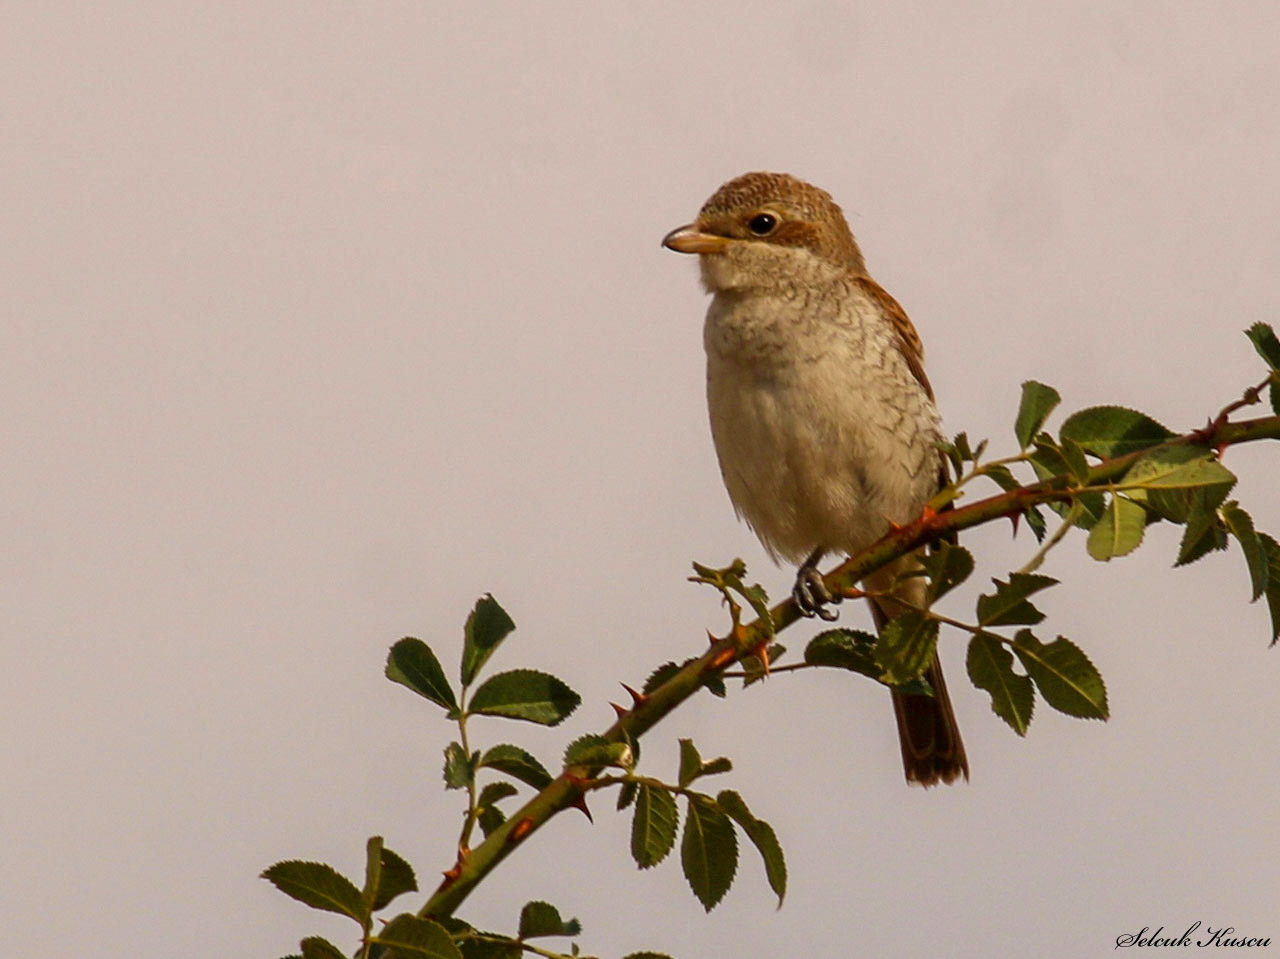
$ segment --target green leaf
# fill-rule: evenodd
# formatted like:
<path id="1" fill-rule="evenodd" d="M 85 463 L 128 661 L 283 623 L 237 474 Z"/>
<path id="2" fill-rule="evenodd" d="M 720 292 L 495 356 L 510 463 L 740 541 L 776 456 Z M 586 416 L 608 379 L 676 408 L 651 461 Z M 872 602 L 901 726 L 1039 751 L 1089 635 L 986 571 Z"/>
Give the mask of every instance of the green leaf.
<path id="1" fill-rule="evenodd" d="M 1021 486 L 1008 467 L 1001 464 L 995 464 L 983 467 L 982 473 L 996 483 L 1003 491 L 1008 492 L 1018 488 Z"/>
<path id="2" fill-rule="evenodd" d="M 875 660 L 882 670 L 881 680 L 890 684 L 904 683 L 922 675 L 932 661 L 938 637 L 938 624 L 936 620 L 928 619 L 921 611 L 909 610 L 891 620 L 884 628 L 874 650 Z"/>
<path id="3" fill-rule="evenodd" d="M 416 638 L 406 637 L 391 647 L 386 668 L 387 678 L 406 687 L 449 710 L 452 716 L 457 714 L 457 704 L 454 694 L 434 653 L 426 644 Z"/>
<path id="4" fill-rule="evenodd" d="M 1280 370 L 1280 343 L 1271 327 L 1263 322 L 1257 322 L 1245 331 L 1256 350 L 1272 370 Z"/>
<path id="5" fill-rule="evenodd" d="M 786 890 L 787 871 L 782 849 L 772 827 L 766 822 L 753 816 L 741 796 L 736 791 L 724 790 L 717 795 L 716 802 L 743 830 L 758 850 L 763 860 L 768 883 L 778 898 L 779 907 L 783 904 Z"/>
<path id="6" fill-rule="evenodd" d="M 622 784 L 620 788 L 616 805 L 616 810 L 621 811 L 629 807 L 635 800 L 637 792 L 637 785 L 633 780 Z"/>
<path id="7" fill-rule="evenodd" d="M 575 710 L 581 701 L 577 693 L 556 677 L 534 670 L 520 669 L 497 674 L 486 680 L 475 692 L 469 704 L 469 712 L 522 720 L 549 726 L 556 726 Z"/>
<path id="8" fill-rule="evenodd" d="M 696 897 L 708 913 L 721 900 L 732 884 L 736 871 L 738 854 L 736 833 L 731 821 L 719 807 L 707 797 L 691 796 L 688 803 L 681 845 L 681 861 L 684 873 Z"/>
<path id="9" fill-rule="evenodd" d="M 967 670 L 973 685 L 990 693 L 992 710 L 1020 736 L 1025 736 L 1032 717 L 1034 705 L 1034 691 L 1031 678 L 1012 672 L 1013 655 L 993 634 L 981 632 L 974 635 L 969 644 L 966 661 Z"/>
<path id="10" fill-rule="evenodd" d="M 572 742 L 566 749 L 564 760 L 565 765 L 600 766 L 618 766 L 629 769 L 632 764 L 630 746 L 625 742 L 613 742 L 600 735 L 592 734 L 585 734 Z"/>
<path id="11" fill-rule="evenodd" d="M 1145 530 L 1147 514 L 1142 507 L 1123 495 L 1115 494 L 1111 498 L 1101 518 L 1090 531 L 1086 546 L 1088 554 L 1094 559 L 1105 562 L 1115 557 L 1127 555 L 1141 544 Z"/>
<path id="12" fill-rule="evenodd" d="M 381 855 L 383 847 L 383 837 L 374 835 L 367 840 L 366 849 L 366 865 L 365 882 L 362 892 L 365 902 L 372 905 L 380 883 L 381 873 Z"/>
<path id="13" fill-rule="evenodd" d="M 693 661 L 698 657 L 692 657 L 679 664 L 672 662 L 665 663 L 655 669 L 646 680 L 641 691 L 647 694 L 652 692 L 670 679 L 686 665 Z M 703 684 L 713 695 L 723 699 L 726 695 L 726 688 L 722 674 L 708 674 Z"/>
<path id="14" fill-rule="evenodd" d="M 1078 484 L 1086 484 L 1089 479 L 1089 466 L 1084 450 L 1073 440 L 1068 438 L 1063 440 L 1060 449 L 1072 477 Z"/>
<path id="15" fill-rule="evenodd" d="M 679 739 L 680 758 L 678 778 L 678 784 L 682 787 L 686 787 L 700 774 L 702 767 L 702 761 L 699 752 L 691 739 Z"/>
<path id="16" fill-rule="evenodd" d="M 1086 452 L 1106 459 L 1148 448 L 1173 437 L 1173 433 L 1159 423 L 1142 413 L 1119 406 L 1099 406 L 1081 410 L 1068 417 L 1061 427 L 1060 436 L 1064 443 L 1068 438 L 1076 443 Z"/>
<path id="17" fill-rule="evenodd" d="M 639 783 L 632 826 L 631 853 L 638 866 L 642 869 L 650 868 L 663 860 L 673 847 L 678 826 L 678 811 L 674 798 L 664 789 L 644 783 Z"/>
<path id="18" fill-rule="evenodd" d="M 444 749 L 444 757 L 443 778 L 447 789 L 460 789 L 465 787 L 472 779 L 474 772 L 467 756 L 458 742 L 452 742 Z"/>
<path id="19" fill-rule="evenodd" d="M 463 687 L 469 686 L 496 648 L 516 626 L 505 611 L 489 593 L 479 599 L 466 621 L 464 632 L 464 645 L 461 662 L 460 676 Z"/>
<path id="20" fill-rule="evenodd" d="M 540 791 L 552 781 L 552 777 L 541 763 L 529 753 L 513 745 L 507 744 L 500 744 L 492 747 L 482 755 L 478 765 L 494 769 L 525 783 Z"/>
<path id="21" fill-rule="evenodd" d="M 1029 506 L 1023 512 L 1028 528 L 1032 531 L 1036 538 L 1037 542 L 1043 542 L 1046 534 L 1046 522 L 1039 508 L 1035 506 Z"/>
<path id="22" fill-rule="evenodd" d="M 547 936 L 561 936 L 574 937 L 581 933 L 581 924 L 577 919 L 563 920 L 555 906 L 542 901 L 532 901 L 525 904 L 522 910 L 519 922 L 518 936 L 521 940 Z"/>
<path id="23" fill-rule="evenodd" d="M 1175 566 L 1188 565 L 1212 551 L 1226 549 L 1227 537 L 1225 526 L 1218 513 L 1216 505 L 1211 506 L 1212 498 L 1206 490 L 1194 490 L 1190 499 L 1186 524 Z"/>
<path id="24" fill-rule="evenodd" d="M 1079 718 L 1108 719 L 1108 710 L 1106 692 L 1102 677 L 1085 654 L 1069 640 L 1060 636 L 1053 643 L 1043 644 L 1026 628 L 1015 634 L 1014 651 L 1048 704 L 1059 711 Z"/>
<path id="25" fill-rule="evenodd" d="M 1280 544 L 1268 534 L 1260 532 L 1259 537 L 1267 556 L 1268 568 L 1267 586 L 1265 594 L 1272 626 L 1271 644 L 1273 647 L 1280 636 Z"/>
<path id="26" fill-rule="evenodd" d="M 1215 487 L 1226 484 L 1228 488 L 1235 483 L 1235 476 L 1216 460 L 1211 452 L 1200 447 L 1181 445 L 1159 449 L 1141 458 L 1126 471 L 1122 481 L 1125 486 L 1138 484 L 1147 489 L 1179 489 L 1201 487 Z"/>
<path id="27" fill-rule="evenodd" d="M 804 654 L 805 662 L 812 665 L 843 668 L 879 680 L 882 670 L 876 662 L 874 652 L 877 638 L 865 632 L 843 629 L 831 629 L 818 634 L 809 642 Z"/>
<path id="28" fill-rule="evenodd" d="M 484 806 L 491 805 L 506 798 L 516 795 L 518 791 L 514 785 L 505 781 L 495 781 L 484 786 L 479 795 L 477 801 L 477 806 Z"/>
<path id="29" fill-rule="evenodd" d="M 488 805 L 479 808 L 477 813 L 476 820 L 486 838 L 506 822 L 506 815 L 498 806 Z"/>
<path id="30" fill-rule="evenodd" d="M 1229 532 L 1238 540 L 1244 553 L 1250 575 L 1252 590 L 1251 601 L 1255 601 L 1263 595 L 1268 585 L 1268 555 L 1254 527 L 1251 516 L 1233 499 L 1222 506 L 1221 515 Z"/>
<path id="31" fill-rule="evenodd" d="M 937 550 L 920 557 L 919 561 L 928 577 L 927 601 L 930 605 L 968 578 L 973 573 L 974 561 L 971 553 L 963 547 L 943 542 Z"/>
<path id="32" fill-rule="evenodd" d="M 400 894 L 418 891 L 415 873 L 410 864 L 392 850 L 383 846 L 380 851 L 380 876 L 375 895 L 372 900 L 372 910 L 376 912 L 384 908 Z"/>
<path id="33" fill-rule="evenodd" d="M 392 948 L 397 959 L 402 956 L 420 959 L 462 959 L 462 954 L 446 929 L 436 922 L 407 913 L 395 917 L 373 938 L 373 942 Z"/>
<path id="34" fill-rule="evenodd" d="M 1226 471 L 1228 478 L 1217 485 L 1177 487 L 1173 488 L 1158 487 L 1147 490 L 1147 505 L 1162 517 L 1176 523 L 1186 524 L 1193 512 L 1213 513 L 1227 497 L 1236 482 L 1235 476 Z M 1171 447 L 1170 449 L 1194 449 L 1191 447 Z"/>
<path id="35" fill-rule="evenodd" d="M 1020 449 L 1025 450 L 1031 443 L 1032 439 L 1040 430 L 1044 422 L 1055 407 L 1060 403 L 1061 397 L 1055 389 L 1035 381 L 1030 380 L 1023 383 L 1021 401 L 1015 424 L 1015 433 Z"/>
<path id="36" fill-rule="evenodd" d="M 323 937 L 314 936 L 305 938 L 301 942 L 301 959 L 348 959 L 347 955 Z"/>
<path id="37" fill-rule="evenodd" d="M 702 776 L 727 772 L 732 769 L 732 764 L 726 756 L 704 762 L 691 739 L 680 739 L 680 764 L 678 776 L 678 782 L 681 787 L 686 787 L 696 779 Z"/>
<path id="38" fill-rule="evenodd" d="M 1057 584 L 1058 580 L 1044 575 L 1018 573 L 1010 573 L 1009 582 L 992 579 L 996 589 L 993 594 L 979 596 L 976 607 L 979 623 L 984 626 L 1015 625 L 1031 625 L 1044 620 L 1044 614 L 1027 600 L 1028 596 Z"/>
<path id="39" fill-rule="evenodd" d="M 369 910 L 360 891 L 351 881 L 326 863 L 292 860 L 275 863 L 260 875 L 285 894 L 313 908 L 345 915 L 362 924 L 368 919 Z"/>
<path id="40" fill-rule="evenodd" d="M 767 674 L 764 663 L 757 653 L 742 657 L 739 662 L 744 674 L 744 687 L 748 686 L 765 678 Z M 776 664 L 786 652 L 786 647 L 781 644 L 773 643 L 768 646 L 765 652 L 769 663 Z"/>

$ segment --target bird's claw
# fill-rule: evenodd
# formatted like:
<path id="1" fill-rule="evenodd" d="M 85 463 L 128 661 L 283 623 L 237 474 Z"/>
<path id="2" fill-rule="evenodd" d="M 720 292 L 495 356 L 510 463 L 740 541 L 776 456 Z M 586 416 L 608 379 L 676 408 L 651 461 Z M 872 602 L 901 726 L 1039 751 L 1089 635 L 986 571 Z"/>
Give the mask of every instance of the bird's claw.
<path id="1" fill-rule="evenodd" d="M 799 569 L 792 594 L 793 601 L 802 615 L 808 618 L 817 617 L 829 623 L 838 619 L 838 611 L 827 608 L 842 602 L 843 597 L 830 591 L 825 585 L 821 575 L 815 567 L 806 566 Z"/>

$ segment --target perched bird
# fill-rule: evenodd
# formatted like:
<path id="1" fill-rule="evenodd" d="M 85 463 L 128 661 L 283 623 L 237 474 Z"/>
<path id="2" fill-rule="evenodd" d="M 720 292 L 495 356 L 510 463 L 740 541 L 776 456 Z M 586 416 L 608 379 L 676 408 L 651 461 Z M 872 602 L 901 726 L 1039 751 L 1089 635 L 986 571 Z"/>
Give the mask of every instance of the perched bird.
<path id="1" fill-rule="evenodd" d="M 703 284 L 713 296 L 704 325 L 710 423 L 723 479 L 737 513 L 748 523 L 772 557 L 800 563 L 793 596 L 802 613 L 835 619 L 827 604 L 840 601 L 825 588 L 816 566 L 827 553 L 856 554 L 891 529 L 915 520 L 946 478 L 940 417 L 924 370 L 921 339 L 898 303 L 867 274 L 862 255 L 842 213 L 828 193 L 787 174 L 753 172 L 728 181 L 704 204 L 695 221 L 666 235 L 662 245 L 674 251 L 699 255 Z M 907 781 L 929 786 L 968 776 L 967 759 L 936 654 L 925 675 L 935 695 L 892 692 Z M 923 606 L 925 580 L 901 575 L 919 568 L 910 555 L 868 576 L 863 586 L 877 593 L 871 605 L 878 629 L 904 608 L 894 597 Z"/>

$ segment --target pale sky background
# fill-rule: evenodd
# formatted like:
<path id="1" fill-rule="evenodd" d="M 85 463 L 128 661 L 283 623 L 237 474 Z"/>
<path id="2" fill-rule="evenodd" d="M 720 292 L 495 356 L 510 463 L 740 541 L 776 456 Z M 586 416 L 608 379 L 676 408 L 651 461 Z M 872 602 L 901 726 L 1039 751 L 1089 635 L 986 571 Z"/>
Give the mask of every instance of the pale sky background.
<path id="1" fill-rule="evenodd" d="M 0 606 L 0 951 L 7 955 L 277 957 L 314 932 L 352 946 L 354 925 L 307 910 L 255 877 L 273 860 L 313 857 L 359 875 L 365 837 L 377 833 L 415 864 L 426 888 L 450 862 L 461 799 L 440 789 L 440 753 L 453 731 L 433 708 L 381 677 L 387 647 L 405 633 L 424 637 L 454 673 L 464 617 L 478 595 L 492 590 L 520 627 L 492 663 L 554 671 L 585 698 L 561 729 L 478 721 L 480 741 L 516 740 L 552 765 L 566 741 L 610 723 L 609 702 L 663 661 L 692 655 L 725 621 L 712 593 L 684 583 L 690 559 L 723 564 L 738 554 L 776 595 L 790 584 L 731 513 L 704 420 L 701 295 L 693 263 L 658 246 L 722 181 L 749 169 L 788 170 L 829 189 L 844 207 L 875 274 L 916 320 L 947 424 L 1009 451 L 1020 381 L 1033 377 L 1060 388 L 1066 410 L 1104 402 L 1135 404 L 1178 430 L 1197 426 L 1264 372 L 1240 330 L 1259 319 L 1280 324 L 1280 5 L 1265 3 L 470 4 L 366 2 L 5 3 L 0 42 L 0 233 L 3 602 Z M 1113 720 L 1089 724 L 1040 708 L 1026 741 L 1013 736 L 963 675 L 964 636 L 944 633 L 943 653 L 974 773 L 970 785 L 925 793 L 903 785 L 888 694 L 847 673 L 783 675 L 745 693 L 695 699 L 645 740 L 645 771 L 673 777 L 678 736 L 734 759 L 733 786 L 776 828 L 790 857 L 790 895 L 776 912 L 754 851 L 745 848 L 738 884 L 707 918 L 672 861 L 640 874 L 627 855 L 628 819 L 597 798 L 595 826 L 575 813 L 557 819 L 476 892 L 461 915 L 509 931 L 523 901 L 543 897 L 584 922 L 583 950 L 606 958 L 648 948 L 679 956 L 1106 956 L 1122 933 L 1201 922 L 1278 940 L 1279 659 L 1238 550 L 1171 571 L 1178 530 L 1160 526 L 1136 556 L 1101 566 L 1073 535 L 1052 559 L 1043 636 L 1072 636 L 1107 677 Z M 1259 528 L 1280 534 L 1279 446 L 1233 448 L 1226 457 Z M 949 608 L 965 613 L 986 578 L 1022 565 L 1034 542 L 1002 525 L 966 535 L 981 572 Z M 816 627 L 804 625 L 785 638 L 797 650 Z"/>

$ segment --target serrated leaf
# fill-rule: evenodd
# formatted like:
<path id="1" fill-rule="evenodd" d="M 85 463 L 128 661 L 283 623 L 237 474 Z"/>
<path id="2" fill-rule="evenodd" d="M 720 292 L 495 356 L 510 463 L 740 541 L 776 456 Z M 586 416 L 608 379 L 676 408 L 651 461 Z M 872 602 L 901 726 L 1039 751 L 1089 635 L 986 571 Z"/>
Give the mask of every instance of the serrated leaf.
<path id="1" fill-rule="evenodd" d="M 1034 706 L 1034 691 L 1031 678 L 1014 673 L 1012 669 L 1013 655 L 997 638 L 985 631 L 974 635 L 969 644 L 966 660 L 967 670 L 973 685 L 990 693 L 992 711 L 1021 736 L 1025 736 L 1032 717 Z"/>
<path id="2" fill-rule="evenodd" d="M 415 959 L 462 959 L 462 954 L 446 929 L 436 922 L 409 914 L 402 914 L 392 919 L 371 941 L 392 948 L 395 959 L 403 956 Z"/>
<path id="3" fill-rule="evenodd" d="M 692 657 L 679 664 L 672 662 L 663 664 L 655 669 L 646 680 L 642 688 L 643 693 L 649 694 L 671 678 L 688 663 L 693 662 L 696 657 Z M 704 680 L 703 685 L 714 695 L 721 698 L 726 697 L 726 688 L 722 674 L 708 674 Z"/>
<path id="4" fill-rule="evenodd" d="M 407 636 L 392 646 L 389 654 L 385 673 L 387 678 L 408 688 L 456 714 L 457 704 L 454 694 L 433 651 L 423 641 Z"/>
<path id="5" fill-rule="evenodd" d="M 678 779 L 678 784 L 682 787 L 686 787 L 700 774 L 702 767 L 702 761 L 699 752 L 691 739 L 679 739 L 680 757 Z"/>
<path id="6" fill-rule="evenodd" d="M 1034 440 L 1034 450 L 1028 457 L 1034 468 L 1038 478 L 1042 480 L 1058 476 L 1070 476 L 1072 471 L 1070 466 L 1060 446 L 1056 443 L 1046 434 L 1041 434 Z"/>
<path id="7" fill-rule="evenodd" d="M 1233 499 L 1223 505 L 1220 512 L 1228 530 L 1240 544 L 1246 560 L 1250 576 L 1252 590 L 1251 601 L 1255 601 L 1264 594 L 1268 584 L 1268 556 L 1260 539 L 1255 530 L 1251 516 Z"/>
<path id="8" fill-rule="evenodd" d="M 1209 499 L 1199 495 L 1205 491 L 1195 490 L 1190 498 L 1185 530 L 1179 546 L 1179 551 L 1175 566 L 1187 565 L 1199 559 L 1211 551 L 1225 549 L 1227 545 L 1227 533 L 1216 506 L 1209 506 Z"/>
<path id="9" fill-rule="evenodd" d="M 1019 443 L 1019 448 L 1025 450 L 1031 443 L 1032 439 L 1040 430 L 1047 417 L 1060 402 L 1061 397 L 1055 389 L 1035 381 L 1030 380 L 1023 383 L 1020 405 L 1015 423 L 1015 435 Z"/>
<path id="10" fill-rule="evenodd" d="M 1094 559 L 1105 562 L 1115 557 L 1127 555 L 1141 544 L 1146 527 L 1147 513 L 1142 507 L 1123 495 L 1115 494 L 1111 498 L 1102 516 L 1090 531 L 1086 546 L 1088 554 Z"/>
<path id="11" fill-rule="evenodd" d="M 414 870 L 408 862 L 389 848 L 382 846 L 380 853 L 380 874 L 376 894 L 372 901 L 372 910 L 376 912 L 384 908 L 399 895 L 418 891 Z"/>
<path id="12" fill-rule="evenodd" d="M 457 943 L 464 959 L 521 959 L 526 954 L 518 941 L 493 933 L 483 933 L 487 938 L 483 939 L 471 938 L 458 938 Z"/>
<path id="13" fill-rule="evenodd" d="M 1083 484 L 1087 483 L 1089 478 L 1089 465 L 1084 450 L 1074 440 L 1067 438 L 1062 441 L 1060 449 L 1063 457 L 1067 464 L 1071 475 L 1078 483 Z"/>
<path id="14" fill-rule="evenodd" d="M 918 560 L 928 576 L 927 599 L 929 606 L 968 578 L 973 573 L 974 561 L 971 553 L 963 547 L 943 542 L 936 551 L 921 556 Z"/>
<path id="15" fill-rule="evenodd" d="M 464 631 L 464 645 L 460 668 L 460 677 L 463 686 L 469 686 L 496 648 L 516 626 L 506 612 L 489 593 L 480 598 L 466 620 Z"/>
<path id="16" fill-rule="evenodd" d="M 979 623 L 984 626 L 1015 625 L 1031 625 L 1044 620 L 1044 614 L 1028 601 L 1027 597 L 1057 584 L 1058 580 L 1048 576 L 1011 572 L 1008 583 L 992 578 L 996 589 L 993 594 L 978 596 L 976 607 Z"/>
<path id="17" fill-rule="evenodd" d="M 1263 322 L 1258 322 L 1249 327 L 1245 332 L 1259 354 L 1272 370 L 1280 370 L 1280 343 L 1271 327 Z"/>
<path id="18" fill-rule="evenodd" d="M 495 781 L 485 785 L 478 796 L 477 805 L 482 806 L 490 805 L 509 797 L 516 795 L 518 791 L 516 787 L 507 781 Z"/>
<path id="19" fill-rule="evenodd" d="M 565 765 L 603 766 L 621 766 L 628 769 L 631 765 L 631 751 L 627 742 L 612 742 L 602 736 L 594 734 L 587 734 L 573 741 L 566 749 L 564 760 Z"/>
<path id="20" fill-rule="evenodd" d="M 673 847 L 678 826 L 678 811 L 674 798 L 664 789 L 641 782 L 637 790 L 631 837 L 631 853 L 638 866 L 642 869 L 650 868 L 663 860 Z"/>
<path id="21" fill-rule="evenodd" d="M 275 863 L 260 875 L 285 894 L 313 908 L 345 915 L 362 924 L 368 918 L 369 910 L 360 891 L 352 882 L 329 865 L 317 862 L 292 860 Z"/>
<path id="22" fill-rule="evenodd" d="M 1000 464 L 983 467 L 983 474 L 996 483 L 1003 491 L 1008 492 L 1021 486 L 1008 467 Z"/>
<path id="23" fill-rule="evenodd" d="M 938 637 L 938 623 L 916 610 L 908 610 L 886 624 L 876 645 L 874 653 L 877 664 L 882 668 L 881 680 L 890 684 L 900 684 L 921 676 L 932 661 Z"/>
<path id="24" fill-rule="evenodd" d="M 1275 644 L 1280 635 L 1280 544 L 1268 534 L 1260 532 L 1259 537 L 1267 557 L 1268 567 L 1268 579 L 1265 594 L 1272 626 L 1271 646 Z"/>
<path id="25" fill-rule="evenodd" d="M 686 878 L 696 897 L 708 913 L 721 900 L 732 884 L 736 871 L 738 855 L 736 833 L 729 817 L 708 798 L 693 796 L 688 800 L 681 846 L 681 863 Z"/>
<path id="26" fill-rule="evenodd" d="M 576 919 L 563 920 L 555 906 L 542 901 L 530 901 L 522 909 L 519 922 L 518 937 L 522 940 L 539 937 L 552 936 L 561 936 L 574 937 L 581 933 L 581 923 Z"/>
<path id="27" fill-rule="evenodd" d="M 714 775 L 726 773 L 732 770 L 732 763 L 730 759 L 722 756 L 702 763 L 701 774 L 703 776 Z"/>
<path id="28" fill-rule="evenodd" d="M 866 632 L 843 629 L 831 629 L 818 634 L 807 645 L 804 655 L 805 662 L 812 665 L 843 668 L 879 680 L 882 670 L 876 662 L 874 654 L 876 638 Z"/>
<path id="29" fill-rule="evenodd" d="M 1036 537 L 1037 542 L 1043 542 L 1046 534 L 1047 526 L 1042 513 L 1038 507 L 1034 506 L 1029 506 L 1022 512 L 1028 527 Z"/>
<path id="30" fill-rule="evenodd" d="M 1060 436 L 1062 440 L 1071 439 L 1086 452 L 1100 457 L 1109 458 L 1148 448 L 1173 437 L 1173 433 L 1153 419 L 1135 410 L 1116 406 L 1099 406 L 1081 410 L 1068 417 L 1061 427 Z"/>
<path id="31" fill-rule="evenodd" d="M 1163 448 L 1141 458 L 1125 473 L 1121 484 L 1127 486 L 1140 483 L 1145 490 L 1182 489 L 1225 486 L 1229 489 L 1236 481 L 1236 477 L 1207 451 L 1192 446 L 1176 446 Z"/>
<path id="32" fill-rule="evenodd" d="M 349 959 L 346 955 L 333 944 L 322 937 L 312 936 L 303 939 L 300 944 L 301 950 L 301 959 Z"/>
<path id="33" fill-rule="evenodd" d="M 447 789 L 462 789 L 470 782 L 473 774 L 468 757 L 459 743 L 451 741 L 444 751 L 443 778 Z"/>
<path id="34" fill-rule="evenodd" d="M 1060 635 L 1053 643 L 1043 644 L 1026 628 L 1016 634 L 1014 641 L 1014 652 L 1048 704 L 1059 711 L 1079 718 L 1108 719 L 1108 710 L 1105 686 L 1100 674 L 1085 654 L 1073 643 Z"/>
<path id="35" fill-rule="evenodd" d="M 787 873 L 783 852 L 772 827 L 766 822 L 753 816 L 741 796 L 734 790 L 724 790 L 717 795 L 716 802 L 743 830 L 758 850 L 763 860 L 768 883 L 777 896 L 780 908 L 785 897 Z"/>
<path id="36" fill-rule="evenodd" d="M 1217 485 L 1189 487 L 1185 488 L 1156 488 L 1147 490 L 1147 505 L 1161 517 L 1176 523 L 1186 524 L 1193 512 L 1212 514 L 1228 496 L 1235 483 L 1235 479 L 1233 475 L 1230 480 Z"/>
<path id="37" fill-rule="evenodd" d="M 492 747 L 481 756 L 478 766 L 495 769 L 527 784 L 537 790 L 541 790 L 552 781 L 552 777 L 541 763 L 529 753 L 518 747 L 508 744 L 500 744 Z"/>
<path id="38" fill-rule="evenodd" d="M 469 704 L 469 713 L 497 716 L 527 721 L 549 726 L 557 725 L 573 712 L 581 702 L 580 697 L 566 684 L 554 676 L 530 669 L 519 669 L 493 675 L 477 688 Z"/>
<path id="39" fill-rule="evenodd" d="M 620 788 L 615 808 L 619 811 L 626 810 L 635 800 L 637 792 L 637 784 L 634 782 L 624 782 Z"/>

